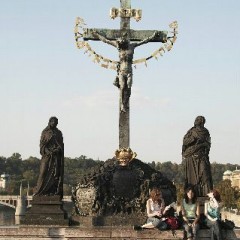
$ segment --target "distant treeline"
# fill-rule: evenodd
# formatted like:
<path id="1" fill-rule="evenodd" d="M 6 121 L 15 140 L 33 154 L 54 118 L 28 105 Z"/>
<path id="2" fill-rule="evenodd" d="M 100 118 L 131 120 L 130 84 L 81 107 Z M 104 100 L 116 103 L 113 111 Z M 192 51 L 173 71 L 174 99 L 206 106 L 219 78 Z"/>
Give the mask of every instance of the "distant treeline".
<path id="1" fill-rule="evenodd" d="M 0 157 L 0 174 L 5 173 L 9 174 L 11 178 L 10 182 L 6 191 L 1 190 L 0 194 L 19 194 L 19 188 L 21 181 L 25 190 L 26 191 L 29 182 L 30 195 L 33 190 L 33 188 L 36 184 L 39 172 L 40 163 L 40 159 L 33 157 L 23 160 L 19 153 L 15 153 L 10 157 Z M 65 194 L 71 194 L 71 187 L 75 185 L 83 174 L 87 174 L 91 168 L 104 162 L 99 160 L 94 160 L 83 155 L 79 157 L 75 158 L 65 158 L 64 179 L 64 188 Z M 173 163 L 169 161 L 170 162 L 156 162 L 154 161 L 148 164 L 152 167 L 161 172 L 169 179 L 180 185 L 183 183 L 183 169 L 182 164 Z M 230 164 L 220 164 L 215 162 L 211 164 L 212 168 L 212 174 L 214 185 L 216 185 L 222 181 L 223 173 L 227 170 L 235 170 L 238 165 Z"/>

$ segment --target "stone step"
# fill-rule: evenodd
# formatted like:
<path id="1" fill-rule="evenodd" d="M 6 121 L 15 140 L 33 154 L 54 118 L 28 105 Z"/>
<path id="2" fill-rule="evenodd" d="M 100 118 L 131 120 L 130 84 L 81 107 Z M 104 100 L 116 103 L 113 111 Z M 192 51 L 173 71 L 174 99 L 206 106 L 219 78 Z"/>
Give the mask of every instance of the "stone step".
<path id="1" fill-rule="evenodd" d="M 118 240 L 148 240 L 152 239 L 159 240 L 179 240 L 183 238 L 183 230 L 178 230 L 174 232 L 174 236 L 172 231 L 160 231 L 156 229 L 147 230 L 139 231 L 135 231 L 129 227 L 93 227 L 89 228 L 77 227 L 68 227 L 46 226 L 28 226 L 30 227 L 22 226 L 14 227 L 0 227 L 0 240 L 66 240 L 111 240 L 109 239 Z M 240 239 L 240 229 L 236 229 L 233 231 L 224 231 L 224 240 L 233 240 Z M 209 230 L 200 230 L 198 238 L 200 240 L 210 240 L 210 235 Z"/>

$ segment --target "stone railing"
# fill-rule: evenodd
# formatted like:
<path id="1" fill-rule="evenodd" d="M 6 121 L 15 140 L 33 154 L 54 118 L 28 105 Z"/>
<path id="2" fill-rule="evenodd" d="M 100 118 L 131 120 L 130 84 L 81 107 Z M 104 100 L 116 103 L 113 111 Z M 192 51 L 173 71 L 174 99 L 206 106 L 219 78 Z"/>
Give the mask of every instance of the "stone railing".
<path id="1" fill-rule="evenodd" d="M 118 240 L 148 240 L 152 239 L 159 240 L 178 240 L 183 239 L 183 231 L 179 230 L 175 231 L 174 236 L 172 231 L 160 231 L 156 229 L 147 230 L 139 231 L 135 231 L 129 227 L 94 227 L 90 228 L 76 227 L 44 227 L 34 226 L 30 227 L 18 226 L 12 227 L 0 227 L 0 240 L 61 240 L 111 240 L 109 239 Z M 236 230 L 234 231 L 228 231 L 224 232 L 224 240 L 233 240 L 240 239 L 240 230 Z M 210 240 L 210 235 L 209 230 L 200 230 L 197 240 Z"/>

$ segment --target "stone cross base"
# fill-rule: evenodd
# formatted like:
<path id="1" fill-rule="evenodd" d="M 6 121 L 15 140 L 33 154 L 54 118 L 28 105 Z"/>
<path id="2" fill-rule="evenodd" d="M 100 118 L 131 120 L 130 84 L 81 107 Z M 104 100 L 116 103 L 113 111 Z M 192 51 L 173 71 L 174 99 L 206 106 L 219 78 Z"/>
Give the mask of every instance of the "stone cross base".
<path id="1" fill-rule="evenodd" d="M 68 222 L 67 215 L 63 209 L 63 203 L 60 198 L 60 196 L 34 196 L 33 198 L 32 205 L 31 209 L 27 212 L 25 217 L 19 221 L 21 222 L 19 223 L 26 225 L 61 225 L 68 226 Z"/>
<path id="2" fill-rule="evenodd" d="M 42 227 L 38 226 L 36 227 L 26 226 L 28 227 L 20 226 L 5 227 L 1 226 L 0 229 L 0 240 L 54 240 L 118 240 L 148 240 L 152 239 L 159 240 L 183 240 L 183 231 L 179 230 L 175 231 L 174 237 L 171 230 L 165 231 L 160 231 L 156 229 L 147 230 L 139 231 L 135 231 L 129 227 L 97 227 L 91 228 L 69 227 Z M 228 231 L 224 232 L 224 240 L 240 240 L 240 230 L 236 230 L 234 231 Z M 210 234 L 209 230 L 200 230 L 197 240 L 210 240 Z"/>

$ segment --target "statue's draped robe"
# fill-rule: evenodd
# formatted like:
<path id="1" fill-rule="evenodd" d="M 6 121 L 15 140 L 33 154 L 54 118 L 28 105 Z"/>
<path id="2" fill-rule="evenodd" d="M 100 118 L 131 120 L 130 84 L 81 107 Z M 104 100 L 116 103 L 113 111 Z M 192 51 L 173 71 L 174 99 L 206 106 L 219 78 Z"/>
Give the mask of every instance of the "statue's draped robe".
<path id="1" fill-rule="evenodd" d="M 63 139 L 61 131 L 56 128 L 52 130 L 48 125 L 42 132 L 40 143 L 40 153 L 42 156 L 39 176 L 36 189 L 35 195 L 59 195 L 61 198 L 63 195 L 63 180 L 64 158 L 64 148 Z"/>
<path id="2" fill-rule="evenodd" d="M 211 172 L 211 166 L 209 160 L 209 153 L 211 145 L 210 135 L 207 129 L 203 127 L 197 126 L 198 127 L 193 127 L 188 131 L 184 137 L 183 142 L 182 150 L 183 162 L 185 178 L 185 187 L 190 186 L 188 185 L 193 185 L 196 191 L 198 196 L 205 196 L 213 187 Z"/>

